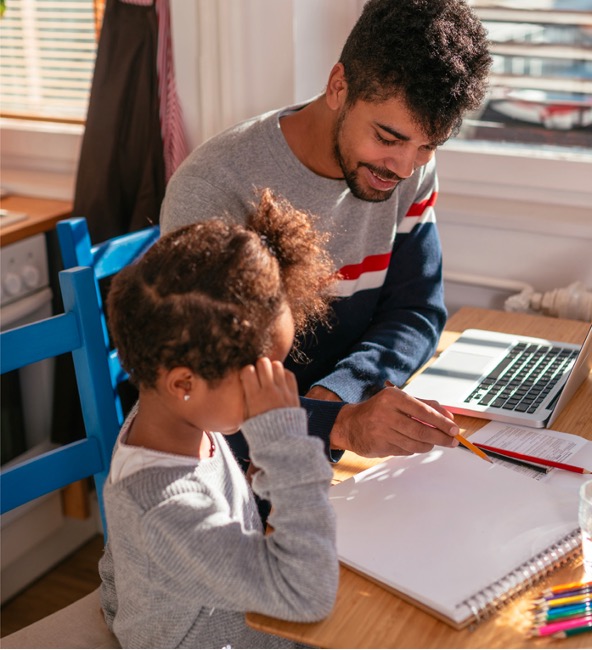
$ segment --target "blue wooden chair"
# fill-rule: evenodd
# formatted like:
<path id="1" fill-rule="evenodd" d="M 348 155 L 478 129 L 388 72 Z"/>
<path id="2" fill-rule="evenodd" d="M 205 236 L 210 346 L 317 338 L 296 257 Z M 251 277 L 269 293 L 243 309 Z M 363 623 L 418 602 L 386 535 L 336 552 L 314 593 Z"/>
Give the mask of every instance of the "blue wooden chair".
<path id="1" fill-rule="evenodd" d="M 65 314 L 2 334 L 2 373 L 59 353 L 72 352 L 86 434 L 84 439 L 71 443 L 0 474 L 3 512 L 36 497 L 90 475 L 94 476 L 105 535 L 107 531 L 102 500 L 102 489 L 107 476 L 112 449 L 124 417 L 123 409 L 117 388 L 127 377 L 110 342 L 103 305 L 100 282 L 111 276 L 136 259 L 159 238 L 159 230 L 157 226 L 117 237 L 92 246 L 85 218 L 73 218 L 58 223 L 57 232 L 65 271 L 60 272 L 60 278 Z M 99 605 L 99 591 L 95 590 L 71 605 L 17 632 L 2 639 L 2 646 L 8 648 L 119 648 L 117 640 L 106 627 Z M 15 351 L 5 355 L 5 349 Z"/>
<path id="2" fill-rule="evenodd" d="M 66 353 L 72 354 L 86 433 L 86 437 L 25 461 L 15 463 L 0 472 L 0 508 L 3 513 L 83 478 L 94 477 L 104 530 L 106 534 L 102 495 L 103 486 L 108 473 L 112 451 L 120 426 L 111 378 L 93 270 L 87 267 L 70 269 L 60 272 L 60 283 L 64 306 L 64 313 L 0 333 L 0 364 L 2 374 L 35 362 Z M 69 606 L 2 639 L 2 648 L 119 648 L 117 640 L 107 627 L 101 612 L 98 589 Z"/>
<path id="3" fill-rule="evenodd" d="M 115 404 L 107 353 L 104 342 L 100 307 L 96 297 L 94 273 L 91 268 L 77 268 L 60 272 L 60 282 L 65 312 L 61 314 L 0 333 L 1 358 L 0 363 L 2 374 L 38 361 L 67 353 L 72 353 L 86 434 L 85 438 L 62 446 L 26 461 L 9 466 L 0 473 L 0 513 L 6 512 L 36 498 L 87 477 L 94 477 L 103 524 L 105 525 L 102 503 L 102 488 L 108 472 L 112 449 L 120 427 L 120 422 Z"/>
<path id="4" fill-rule="evenodd" d="M 87 266 L 94 270 L 95 288 L 100 309 L 104 344 L 109 349 L 109 366 L 116 407 L 120 423 L 122 423 L 124 415 L 120 397 L 117 391 L 117 386 L 127 379 L 127 373 L 122 369 L 116 352 L 111 345 L 104 312 L 100 286 L 100 281 L 110 277 L 142 255 L 159 237 L 160 231 L 158 226 L 149 227 L 142 230 L 118 236 L 104 242 L 92 245 L 86 219 L 82 217 L 61 220 L 57 225 L 58 239 L 64 268 Z"/>

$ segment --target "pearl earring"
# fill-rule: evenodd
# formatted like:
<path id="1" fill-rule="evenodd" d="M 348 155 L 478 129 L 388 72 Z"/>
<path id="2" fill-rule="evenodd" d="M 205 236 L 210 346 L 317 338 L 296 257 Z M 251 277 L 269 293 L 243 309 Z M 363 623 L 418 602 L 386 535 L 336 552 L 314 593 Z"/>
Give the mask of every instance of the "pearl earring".
<path id="1" fill-rule="evenodd" d="M 185 402 L 189 401 L 190 397 L 189 393 L 184 395 L 184 400 Z"/>

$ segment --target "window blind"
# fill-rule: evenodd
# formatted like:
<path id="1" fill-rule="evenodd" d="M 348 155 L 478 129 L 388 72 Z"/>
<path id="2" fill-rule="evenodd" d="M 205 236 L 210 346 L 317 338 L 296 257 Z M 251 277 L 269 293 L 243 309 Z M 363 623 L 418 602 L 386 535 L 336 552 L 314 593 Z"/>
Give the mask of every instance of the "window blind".
<path id="1" fill-rule="evenodd" d="M 469 139 L 479 139 L 581 148 L 592 148 L 592 0 L 469 0 L 488 32 L 493 63 L 488 96 L 482 107 L 465 121 L 460 136 Z"/>
<path id="2" fill-rule="evenodd" d="M 83 122 L 86 116 L 97 48 L 97 38 L 104 1 L 98 4 L 93 0 L 7 0 L 4 14 L 0 21 L 0 111 L 3 116 L 36 119 Z"/>

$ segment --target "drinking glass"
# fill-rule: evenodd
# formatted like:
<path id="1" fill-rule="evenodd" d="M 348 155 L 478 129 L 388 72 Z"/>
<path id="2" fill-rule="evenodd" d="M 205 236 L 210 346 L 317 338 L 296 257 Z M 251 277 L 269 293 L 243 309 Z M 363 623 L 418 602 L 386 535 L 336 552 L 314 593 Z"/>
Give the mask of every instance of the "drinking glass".
<path id="1" fill-rule="evenodd" d="M 588 481 L 580 487 L 579 500 L 579 524 L 581 529 L 582 539 L 583 562 L 586 578 L 592 580 L 592 481 Z"/>

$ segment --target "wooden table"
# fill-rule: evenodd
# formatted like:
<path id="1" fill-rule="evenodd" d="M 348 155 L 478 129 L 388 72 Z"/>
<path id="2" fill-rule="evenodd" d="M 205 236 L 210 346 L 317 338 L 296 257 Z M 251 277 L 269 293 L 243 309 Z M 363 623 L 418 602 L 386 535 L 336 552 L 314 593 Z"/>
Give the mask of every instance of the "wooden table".
<path id="1" fill-rule="evenodd" d="M 0 208 L 13 212 L 27 214 L 26 218 L 3 225 L 0 224 L 0 246 L 4 246 L 37 234 L 47 232 L 53 229 L 58 221 L 72 216 L 72 202 L 63 200 L 7 195 L 0 200 Z"/>
<path id="2" fill-rule="evenodd" d="M 325 648 L 592 648 L 592 634 L 584 634 L 564 640 L 526 638 L 526 632 L 531 625 L 527 613 L 532 597 L 546 585 L 563 583 L 581 579 L 583 575 L 581 559 L 576 559 L 554 572 L 552 576 L 517 598 L 488 620 L 474 627 L 458 631 L 371 581 L 343 566 L 340 570 L 340 583 L 335 607 L 328 618 L 316 624 L 291 623 L 257 614 L 247 614 L 247 623 L 256 629 L 286 637 L 308 645 Z M 459 336 L 462 330 L 470 327 L 543 337 L 582 344 L 589 327 L 585 322 L 464 307 L 450 318 L 438 348 L 439 353 Z M 578 390 L 571 401 L 553 424 L 554 430 L 577 434 L 592 440 L 592 373 Z M 334 470 L 335 482 L 340 481 L 381 461 L 365 459 L 347 451 Z M 464 435 L 469 436 L 488 422 L 484 420 L 463 416 L 455 416 Z"/>

